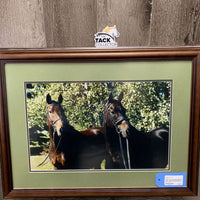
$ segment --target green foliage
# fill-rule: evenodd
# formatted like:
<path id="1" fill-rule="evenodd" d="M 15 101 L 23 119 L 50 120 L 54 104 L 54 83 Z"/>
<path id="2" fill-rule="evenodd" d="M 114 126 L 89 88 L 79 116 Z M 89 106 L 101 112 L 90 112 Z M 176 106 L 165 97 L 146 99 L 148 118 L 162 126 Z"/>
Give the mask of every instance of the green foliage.
<path id="1" fill-rule="evenodd" d="M 52 99 L 57 100 L 60 93 L 63 95 L 63 101 L 62 105 L 68 120 L 70 124 L 78 130 L 83 130 L 91 127 L 102 126 L 104 106 L 111 92 L 116 97 L 122 92 L 125 94 L 121 104 L 126 108 L 128 117 L 130 120 L 131 124 L 140 130 L 148 131 L 155 128 L 169 126 L 170 103 L 171 89 L 171 81 L 141 81 L 139 82 L 94 82 L 48 83 L 37 83 L 27 84 L 26 90 L 27 96 L 27 104 L 28 122 L 29 130 L 37 126 L 42 130 L 47 129 L 46 124 L 46 95 L 49 93 L 52 97 Z M 31 142 L 33 142 L 34 138 Z"/>
<path id="2" fill-rule="evenodd" d="M 118 93 L 120 93 L 120 90 L 124 92 L 125 96 L 122 103 L 127 110 L 127 115 L 130 120 L 131 124 L 135 126 L 138 130 L 149 131 L 155 128 L 164 127 L 169 126 L 170 103 L 170 93 L 171 91 L 170 82 L 163 81 L 161 82 L 145 82 L 131 82 L 133 83 L 127 82 L 122 85 Z"/>

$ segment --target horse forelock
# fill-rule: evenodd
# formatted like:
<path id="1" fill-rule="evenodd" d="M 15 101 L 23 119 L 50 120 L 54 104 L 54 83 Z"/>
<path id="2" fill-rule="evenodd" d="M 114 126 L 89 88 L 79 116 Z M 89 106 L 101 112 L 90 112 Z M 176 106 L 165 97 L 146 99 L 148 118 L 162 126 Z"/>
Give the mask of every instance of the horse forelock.
<path id="1" fill-rule="evenodd" d="M 48 110 L 48 107 L 52 106 L 52 110 L 54 111 L 55 110 L 58 112 L 59 110 L 61 115 L 66 115 L 64 113 L 64 109 L 62 107 L 59 102 L 52 100 L 51 104 L 48 104 L 47 107 Z M 57 109 L 55 109 L 55 108 L 56 108 Z"/>

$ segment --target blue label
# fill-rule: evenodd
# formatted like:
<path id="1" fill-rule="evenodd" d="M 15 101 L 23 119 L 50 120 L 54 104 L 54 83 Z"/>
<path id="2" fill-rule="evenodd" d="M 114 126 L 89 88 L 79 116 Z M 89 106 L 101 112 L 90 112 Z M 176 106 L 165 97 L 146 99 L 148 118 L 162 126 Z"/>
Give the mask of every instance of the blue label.
<path id="1" fill-rule="evenodd" d="M 186 181 L 187 173 L 185 172 L 181 172 L 183 173 L 160 173 L 156 174 L 155 180 L 155 184 L 159 187 L 186 187 Z"/>

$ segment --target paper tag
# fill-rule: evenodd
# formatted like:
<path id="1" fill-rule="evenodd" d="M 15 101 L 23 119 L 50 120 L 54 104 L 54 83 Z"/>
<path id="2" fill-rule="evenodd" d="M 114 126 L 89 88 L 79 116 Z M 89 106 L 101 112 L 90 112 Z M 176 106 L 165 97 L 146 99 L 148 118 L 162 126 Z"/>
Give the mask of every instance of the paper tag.
<path id="1" fill-rule="evenodd" d="M 100 48 L 109 48 L 107 47 L 111 48 L 119 46 L 118 45 L 116 41 L 115 40 L 116 37 L 120 37 L 118 36 L 120 35 L 116 27 L 116 25 L 112 27 L 108 27 L 108 26 L 103 29 L 102 32 L 99 32 L 95 34 L 95 39 L 94 37 L 95 43 L 95 47 Z"/>
<path id="2" fill-rule="evenodd" d="M 183 179 L 184 179 L 183 175 L 176 175 L 178 176 L 174 175 L 166 175 L 165 178 L 164 183 L 166 186 L 169 185 L 183 185 Z"/>
<path id="3" fill-rule="evenodd" d="M 186 172 L 182 172 L 184 173 L 158 173 L 155 178 L 155 182 L 158 187 L 186 187 L 186 176 L 187 176 Z"/>

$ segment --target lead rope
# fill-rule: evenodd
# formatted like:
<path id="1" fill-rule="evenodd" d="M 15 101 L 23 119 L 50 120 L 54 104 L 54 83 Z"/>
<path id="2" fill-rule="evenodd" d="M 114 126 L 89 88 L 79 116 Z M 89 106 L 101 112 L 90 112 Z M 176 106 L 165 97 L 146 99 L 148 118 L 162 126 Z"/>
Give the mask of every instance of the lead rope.
<path id="1" fill-rule="evenodd" d="M 119 131 L 118 133 L 119 139 L 120 149 L 122 157 L 123 163 L 126 170 L 127 168 L 127 166 L 125 160 L 124 153 L 122 145 L 121 137 Z"/>
<path id="2" fill-rule="evenodd" d="M 52 150 L 52 147 L 49 152 L 45 158 L 41 163 L 36 166 L 33 167 L 33 169 L 37 168 L 43 165 L 45 165 L 50 161 L 50 157 L 49 159 L 45 164 L 45 162 L 48 158 Z M 61 135 L 57 146 L 55 150 L 55 152 L 56 152 L 60 144 L 61 138 L 62 137 Z M 53 136 L 53 142 L 54 140 L 55 130 L 54 129 Z"/>
<path id="3" fill-rule="evenodd" d="M 127 152 L 128 166 L 130 170 L 131 168 L 130 157 L 129 144 L 128 138 L 126 138 L 126 142 Z"/>
<path id="4" fill-rule="evenodd" d="M 43 165 L 45 165 L 50 161 L 48 160 L 45 164 L 45 162 L 48 158 L 52 149 L 52 147 L 49 151 L 49 152 L 43 161 L 39 164 L 31 168 L 34 169 L 35 169 Z M 54 129 L 53 136 L 54 138 L 54 133 L 55 131 Z"/>
<path id="5" fill-rule="evenodd" d="M 32 167 L 32 169 L 38 168 L 39 167 L 43 165 L 43 164 L 46 165 L 49 161 L 45 163 L 46 160 L 48 159 L 50 152 L 48 154 L 42 162 L 36 166 Z"/>

